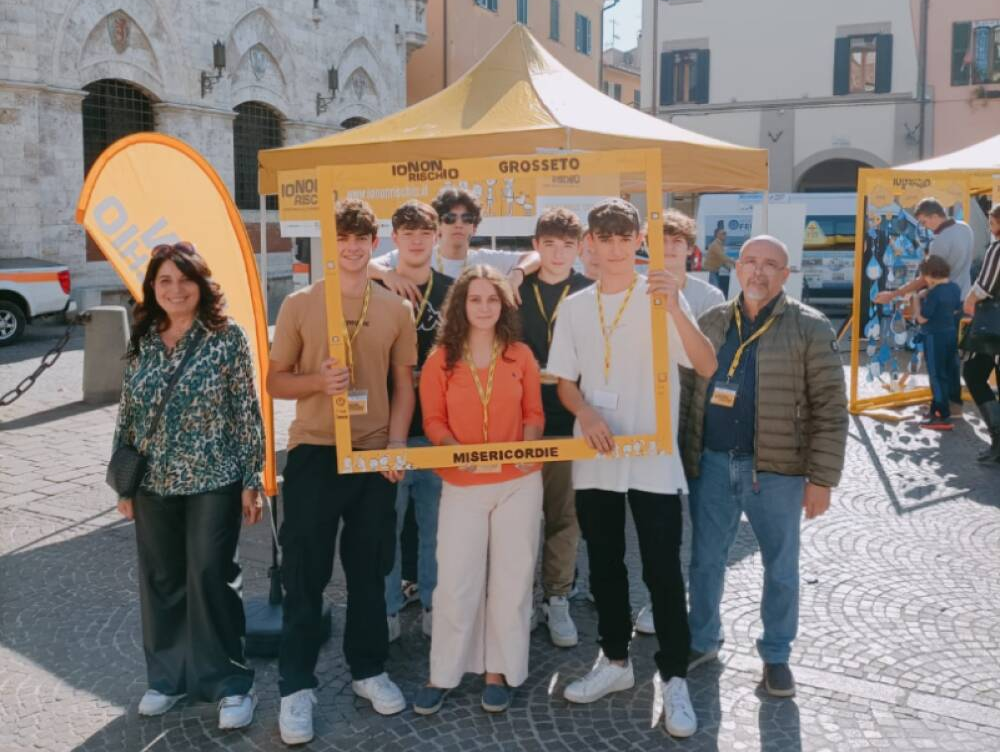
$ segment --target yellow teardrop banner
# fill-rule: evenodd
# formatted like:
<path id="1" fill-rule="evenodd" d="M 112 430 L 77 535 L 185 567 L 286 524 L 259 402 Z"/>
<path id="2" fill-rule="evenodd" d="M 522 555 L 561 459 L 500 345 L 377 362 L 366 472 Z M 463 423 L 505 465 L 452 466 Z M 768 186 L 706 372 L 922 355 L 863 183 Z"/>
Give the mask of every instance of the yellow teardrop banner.
<path id="1" fill-rule="evenodd" d="M 76 211 L 76 221 L 84 226 L 137 301 L 142 299 L 142 281 L 152 248 L 161 243 L 191 242 L 205 259 L 225 296 L 228 315 L 243 327 L 248 336 L 252 352 L 265 431 L 264 491 L 271 497 L 277 493 L 272 401 L 265 391 L 268 356 L 268 331 L 260 280 L 252 248 L 241 217 L 223 181 L 205 159 L 186 143 L 163 134 L 149 132 L 130 135 L 111 144 L 94 163 L 83 185 Z"/>

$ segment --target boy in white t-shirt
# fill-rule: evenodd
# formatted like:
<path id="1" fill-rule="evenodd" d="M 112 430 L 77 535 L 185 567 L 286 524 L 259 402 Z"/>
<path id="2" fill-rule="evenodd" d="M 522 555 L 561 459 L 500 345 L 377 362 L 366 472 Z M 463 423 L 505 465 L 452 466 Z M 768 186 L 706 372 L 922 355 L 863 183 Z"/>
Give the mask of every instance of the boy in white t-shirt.
<path id="1" fill-rule="evenodd" d="M 590 241 L 601 268 L 600 282 L 565 299 L 557 320 L 546 370 L 559 378 L 558 396 L 575 418 L 574 433 L 603 453 L 614 450 L 613 435 L 655 434 L 657 421 L 654 397 L 651 319 L 647 294 L 663 296 L 668 319 L 671 426 L 677 426 L 679 387 L 677 365 L 694 368 L 699 374 L 711 376 L 716 368 L 714 350 L 695 323 L 680 292 L 677 277 L 666 271 L 650 272 L 648 280 L 635 272 L 635 256 L 641 242 L 640 221 L 636 207 L 620 199 L 608 199 L 595 206 L 588 215 Z M 580 528 L 587 545 L 591 586 L 598 612 L 601 655 L 587 676 L 568 685 L 563 695 L 572 702 L 585 703 L 634 686 L 634 672 L 627 656 L 632 629 L 627 570 L 625 566 L 625 505 L 627 497 L 637 529 L 645 582 L 651 594 L 659 644 L 655 696 L 662 697 L 666 729 L 672 736 L 690 736 L 698 728 L 686 685 L 689 639 L 684 582 L 680 564 L 682 521 L 680 494 L 688 490 L 679 453 L 675 447 L 672 454 L 629 458 L 573 461 L 573 480 Z"/>

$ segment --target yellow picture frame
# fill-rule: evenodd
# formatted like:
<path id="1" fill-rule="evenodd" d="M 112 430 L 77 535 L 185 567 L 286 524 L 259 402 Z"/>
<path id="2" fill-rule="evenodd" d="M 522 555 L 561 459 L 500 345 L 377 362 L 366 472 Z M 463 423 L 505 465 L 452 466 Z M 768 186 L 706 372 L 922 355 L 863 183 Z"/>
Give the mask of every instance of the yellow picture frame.
<path id="1" fill-rule="evenodd" d="M 669 356 L 665 302 L 662 296 L 650 296 L 654 378 L 654 395 L 657 424 L 656 434 L 614 436 L 615 451 L 600 455 L 581 438 L 557 438 L 529 441 L 453 446 L 389 448 L 377 450 L 338 451 L 338 473 L 368 472 L 525 462 L 547 462 L 601 457 L 611 459 L 673 452 L 675 443 L 669 405 Z M 655 148 L 598 152 L 567 152 L 437 161 L 435 173 L 468 180 L 504 174 L 537 172 L 547 178 L 615 174 L 644 174 L 650 208 L 647 213 L 648 225 L 649 270 L 663 269 L 662 202 L 662 177 L 661 152 Z M 412 173 L 393 163 L 357 165 L 319 166 L 316 170 L 330 356 L 346 363 L 345 345 L 347 334 L 340 289 L 335 204 L 338 196 L 363 198 L 395 192 L 401 203 L 414 196 L 429 201 L 434 195 L 426 195 Z M 347 394 L 332 397 L 336 446 L 341 447 L 352 445 Z"/>

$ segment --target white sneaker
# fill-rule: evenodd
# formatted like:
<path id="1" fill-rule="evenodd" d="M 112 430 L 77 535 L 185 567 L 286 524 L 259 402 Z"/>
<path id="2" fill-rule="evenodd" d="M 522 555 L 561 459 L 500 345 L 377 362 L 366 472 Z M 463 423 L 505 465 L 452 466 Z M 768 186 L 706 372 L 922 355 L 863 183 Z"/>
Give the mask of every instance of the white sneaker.
<path id="1" fill-rule="evenodd" d="M 313 707 L 316 703 L 316 697 L 313 689 L 303 689 L 282 698 L 280 704 L 279 725 L 280 735 L 283 742 L 288 745 L 303 744 L 312 740 L 314 736 L 313 721 Z"/>
<path id="2" fill-rule="evenodd" d="M 655 627 L 651 605 L 647 603 L 639 612 L 635 621 L 635 628 L 637 633 L 648 635 L 655 635 Z"/>
<path id="3" fill-rule="evenodd" d="M 658 672 L 654 677 L 654 714 L 658 702 L 662 702 L 665 729 L 671 736 L 682 738 L 692 736 L 697 730 L 697 719 L 690 700 L 686 679 L 674 676 L 668 682 L 663 682 Z"/>
<path id="4" fill-rule="evenodd" d="M 138 708 L 139 715 L 144 716 L 158 716 L 166 713 L 185 697 L 185 694 L 173 695 L 166 695 L 156 690 L 151 689 L 146 691 L 140 701 Z"/>
<path id="5" fill-rule="evenodd" d="M 400 689 L 389 677 L 387 673 L 383 672 L 379 675 L 362 680 L 352 682 L 352 688 L 355 694 L 370 701 L 375 711 L 382 715 L 392 715 L 400 712 L 406 708 L 406 701 Z"/>
<path id="6" fill-rule="evenodd" d="M 560 596 L 551 596 L 547 604 L 543 602 L 541 609 L 549 630 L 551 640 L 554 645 L 560 647 L 572 647 L 578 645 L 578 632 L 570 614 L 568 598 Z"/>
<path id="7" fill-rule="evenodd" d="M 246 695 L 233 695 L 225 697 L 219 702 L 218 711 L 218 726 L 220 730 L 245 728 L 252 722 L 255 708 L 257 704 L 257 697 L 255 691 L 252 687 Z"/>
<path id="8" fill-rule="evenodd" d="M 388 642 L 393 642 L 399 639 L 401 632 L 401 624 L 399 614 L 387 615 L 388 637 Z"/>
<path id="9" fill-rule="evenodd" d="M 635 683 L 632 665 L 629 660 L 623 667 L 612 663 L 601 652 L 590 673 L 584 677 L 568 685 L 564 691 L 565 700 L 576 703 L 591 703 L 611 693 L 631 689 Z"/>
<path id="10" fill-rule="evenodd" d="M 430 609 L 424 609 L 422 615 L 422 631 L 425 636 L 429 638 L 432 637 L 433 615 L 433 611 Z"/>

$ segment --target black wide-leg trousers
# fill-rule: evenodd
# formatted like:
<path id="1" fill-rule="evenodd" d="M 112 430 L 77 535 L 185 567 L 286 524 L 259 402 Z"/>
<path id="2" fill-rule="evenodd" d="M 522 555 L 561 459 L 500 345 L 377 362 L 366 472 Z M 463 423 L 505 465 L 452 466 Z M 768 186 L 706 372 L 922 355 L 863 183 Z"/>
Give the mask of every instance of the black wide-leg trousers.
<path id="1" fill-rule="evenodd" d="M 227 696 L 247 693 L 253 684 L 254 672 L 245 662 L 243 644 L 245 621 L 241 592 L 241 569 L 237 560 L 242 511 L 240 483 L 193 495 L 161 496 L 139 490 L 133 504 L 138 553 L 138 567 L 143 639 L 149 687 L 168 695 L 187 694 L 194 700 L 215 701 Z"/>

